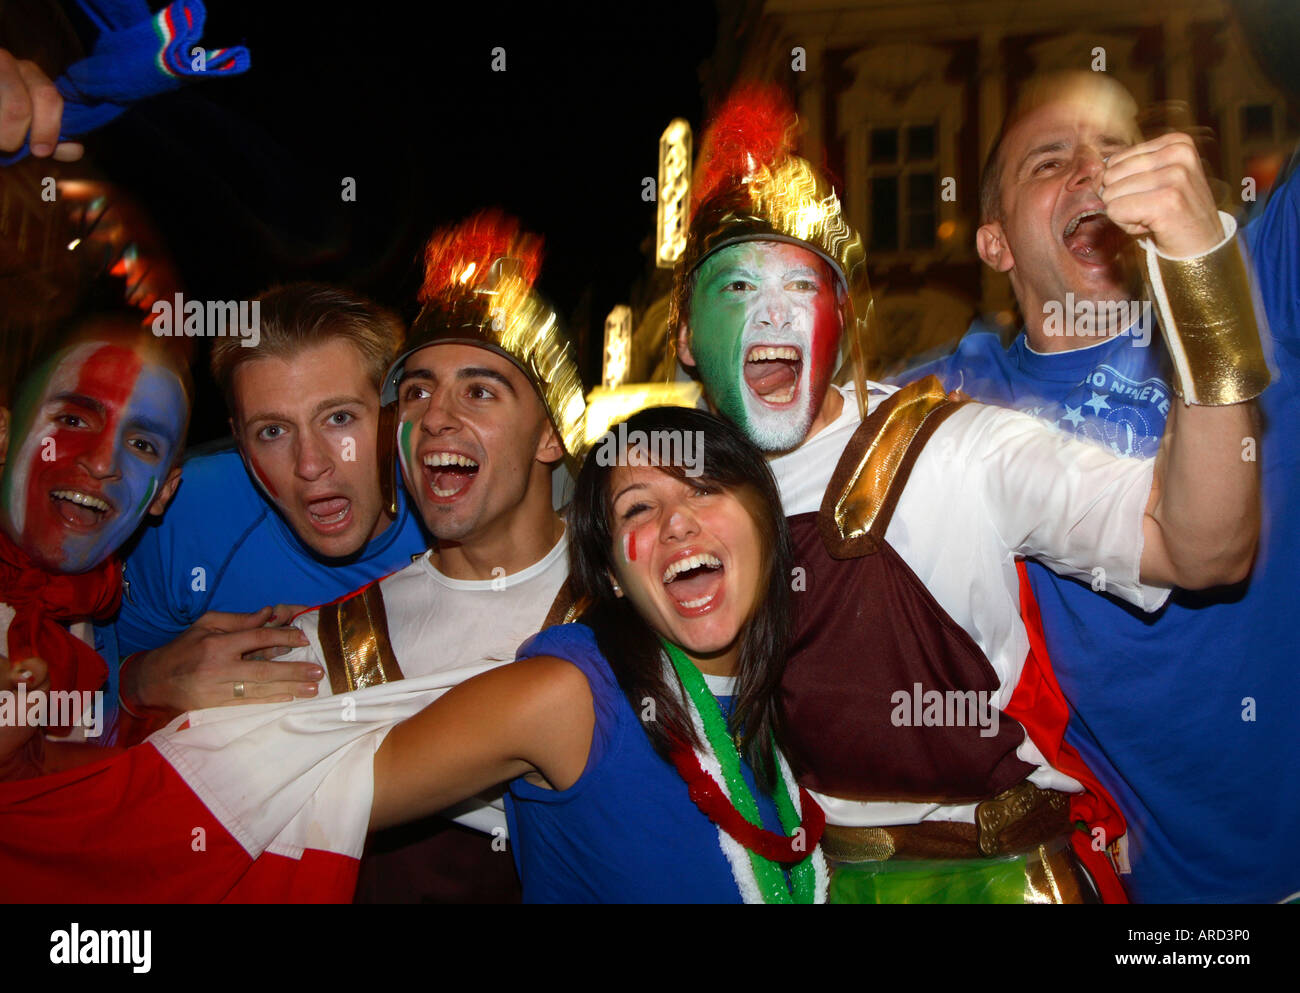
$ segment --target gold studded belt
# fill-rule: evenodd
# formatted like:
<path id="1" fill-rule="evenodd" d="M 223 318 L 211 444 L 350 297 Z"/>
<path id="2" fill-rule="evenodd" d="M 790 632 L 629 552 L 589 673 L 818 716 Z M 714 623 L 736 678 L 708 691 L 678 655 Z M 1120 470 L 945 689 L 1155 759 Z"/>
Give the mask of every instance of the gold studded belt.
<path id="1" fill-rule="evenodd" d="M 1070 832 L 1068 795 L 1057 791 L 1040 789 L 1027 780 L 977 805 L 975 823 L 936 821 L 878 827 L 848 827 L 827 824 L 821 844 L 826 857 L 839 862 L 883 861 L 889 859 L 951 859 L 980 858 L 1023 852 Z"/>

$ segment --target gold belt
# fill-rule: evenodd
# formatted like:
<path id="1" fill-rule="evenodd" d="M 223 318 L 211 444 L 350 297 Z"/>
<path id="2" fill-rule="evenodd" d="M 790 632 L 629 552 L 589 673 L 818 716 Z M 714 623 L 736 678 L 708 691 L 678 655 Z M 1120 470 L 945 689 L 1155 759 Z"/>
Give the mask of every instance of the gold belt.
<path id="1" fill-rule="evenodd" d="M 827 824 L 821 844 L 827 857 L 838 862 L 882 861 L 893 858 L 908 859 L 948 859 L 981 858 L 1027 851 L 1070 832 L 1068 795 L 1057 791 L 1040 789 L 1027 780 L 977 805 L 975 823 L 936 821 L 878 827 L 849 827 Z"/>

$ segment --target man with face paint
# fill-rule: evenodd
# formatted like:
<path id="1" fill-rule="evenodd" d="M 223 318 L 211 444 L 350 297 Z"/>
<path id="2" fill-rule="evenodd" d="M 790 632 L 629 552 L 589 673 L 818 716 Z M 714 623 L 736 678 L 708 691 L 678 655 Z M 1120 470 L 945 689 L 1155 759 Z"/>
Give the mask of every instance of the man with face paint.
<path id="1" fill-rule="evenodd" d="M 697 369 L 709 398 L 769 450 L 796 545 L 797 633 L 781 691 L 783 726 L 792 764 L 828 812 L 824 850 L 838 862 L 831 897 L 856 901 L 1071 902 L 1095 898 L 1094 880 L 1108 899 L 1124 899 L 1113 872 L 1075 822 L 1117 837 L 1124 822 L 1085 764 L 1061 741 L 1067 714 L 1044 657 L 1031 604 L 1021 617 L 1019 557 L 1035 555 L 1065 574 L 1103 582 L 1107 591 L 1148 612 L 1160 607 L 1172 585 L 1203 586 L 1238 580 L 1248 569 L 1258 527 L 1257 473 L 1240 459 L 1240 440 L 1254 430 L 1250 398 L 1262 388 L 1258 343 L 1239 365 L 1244 381 L 1227 384 L 1190 376 L 1189 393 L 1215 391 L 1225 407 L 1187 407 L 1157 466 L 1121 459 L 1018 413 L 950 399 L 934 378 L 899 392 L 864 381 L 864 328 L 869 306 L 864 251 L 827 182 L 791 150 L 794 116 L 779 95 L 751 88 L 729 102 L 706 139 L 697 174 L 691 232 L 677 271 L 672 311 L 681 361 Z M 832 362 L 842 334 L 855 371 L 852 385 L 831 388 Z M 1226 325 L 1250 340 L 1249 313 Z M 1180 312 L 1189 337 L 1206 314 Z M 1186 255 L 1215 247 L 1212 238 L 1183 248 Z M 1178 274 L 1162 270 L 1174 299 Z"/>
<path id="2" fill-rule="evenodd" d="M 542 628 L 572 616 L 564 522 L 552 507 L 551 472 L 566 458 L 576 458 L 583 441 L 585 407 L 582 381 L 555 314 L 531 289 L 540 265 L 540 240 L 521 233 L 515 221 L 487 212 L 432 237 L 420 310 L 407 345 L 383 378 L 380 450 L 385 500 L 397 499 L 396 447 L 406 486 L 438 543 L 407 568 L 295 619 L 309 644 L 267 665 L 318 664 L 327 672 L 318 700 L 295 701 L 290 708 L 254 707 L 195 713 L 101 770 L 129 770 L 132 762 L 156 762 L 153 749 L 168 755 L 169 735 L 237 726 L 241 755 L 264 745 L 269 758 L 251 786 L 237 761 L 223 761 L 220 749 L 201 745 L 184 765 L 209 787 L 218 780 L 238 793 L 231 811 L 256 796 L 258 810 L 295 803 L 307 794 L 326 820 L 338 805 L 354 812 L 357 781 L 344 772 L 316 791 L 303 788 L 337 746 L 385 712 L 391 722 L 431 688 L 444 689 L 477 673 L 513 661 L 519 645 Z M 489 796 L 448 813 L 479 830 L 465 833 L 437 817 L 389 835 L 383 853 L 363 858 L 356 898 L 403 902 L 495 902 L 520 897 L 513 861 L 504 845 L 505 812 Z M 224 860 L 188 864 L 184 870 L 202 877 L 183 892 L 203 891 L 228 899 L 285 899 L 326 892 L 335 900 L 340 884 L 330 861 L 294 868 L 288 883 L 279 876 L 286 859 L 266 853 L 238 882 L 223 878 Z M 118 804 L 117 787 L 88 772 L 86 781 L 60 780 L 34 797 L 26 788 L 5 794 L 19 815 L 39 819 L 63 801 L 92 806 L 107 797 Z M 280 847 L 317 848 L 323 836 L 321 821 L 309 809 L 287 828 Z M 251 740 L 277 722 L 277 711 L 293 724 L 290 733 Z M 95 894 L 111 886 L 112 870 L 95 867 Z M 26 852 L 46 845 L 23 837 Z M 251 846 L 234 860 L 242 872 Z M 30 878 L 63 871 L 37 867 Z M 339 695 L 341 707 L 327 706 L 330 695 Z M 326 889 L 313 889 L 319 871 Z"/>
<path id="3" fill-rule="evenodd" d="M 581 379 L 553 311 L 531 289 L 540 267 L 540 240 L 520 232 L 517 222 L 496 212 L 484 212 L 432 236 L 426 251 L 426 276 L 420 297 L 424 306 L 411 327 L 406 348 L 383 379 L 382 402 L 393 429 L 384 439 L 396 447 L 405 487 L 436 544 L 407 568 L 294 620 L 310 643 L 285 655 L 282 661 L 313 662 L 328 670 L 320 694 L 343 694 L 375 684 L 510 662 L 522 642 L 549 624 L 561 621 L 569 608 L 565 527 L 552 505 L 552 473 L 580 444 L 584 405 Z M 453 828 L 440 817 L 375 838 L 360 871 L 357 899 L 387 902 L 493 902 L 520 899 L 513 864 L 500 842 L 505 830 L 504 806 L 496 796 L 491 803 L 463 804 L 456 819 L 482 833 Z M 399 491 L 394 469 L 384 482 L 385 494 Z"/>
<path id="4" fill-rule="evenodd" d="M 1115 601 L 1034 562 L 1027 566 L 1054 669 L 1072 707 L 1067 739 L 1085 756 L 1128 815 L 1125 883 L 1134 899 L 1145 902 L 1276 901 L 1300 892 L 1300 854 L 1289 840 L 1300 817 L 1300 765 L 1273 761 L 1291 742 L 1289 715 L 1300 709 L 1300 683 L 1294 676 L 1290 611 L 1300 540 L 1294 466 L 1298 457 L 1293 432 L 1279 429 L 1300 419 L 1296 338 L 1300 323 L 1300 179 L 1293 166 L 1241 233 L 1251 251 L 1281 384 L 1259 401 L 1268 431 L 1257 443 L 1265 499 L 1261 546 L 1248 586 L 1206 596 L 1176 591 L 1157 619 L 1136 616 Z M 922 365 L 901 379 L 935 374 L 979 399 L 1023 409 L 1131 458 L 1156 455 L 1173 395 L 1168 353 L 1151 319 L 1105 326 L 1086 336 L 1065 334 L 1047 318 L 1071 296 L 1101 314 L 1110 300 L 1140 297 L 1129 240 L 1100 208 L 1108 157 L 1137 141 L 1134 100 L 1120 84 L 1100 73 L 1060 73 L 1027 83 L 985 166 L 978 247 L 987 265 L 1009 273 L 1027 324 L 1008 348 L 994 331 L 976 324 L 950 356 Z M 1169 135 L 1143 146 L 1169 155 L 1182 146 L 1194 178 L 1201 168 L 1185 136 Z M 1124 699 L 1160 700 L 1157 713 L 1124 706 Z M 1256 714 L 1250 701 L 1272 702 Z"/>
<path id="5" fill-rule="evenodd" d="M 837 358 L 842 327 L 841 294 L 834 275 L 825 260 L 796 245 L 780 242 L 740 242 L 705 259 L 696 273 L 691 299 L 695 321 L 712 326 L 739 330 L 737 334 L 721 334 L 683 343 L 705 381 L 718 384 L 718 394 L 710 398 L 718 410 L 735 421 L 766 451 L 788 451 L 826 426 L 831 408 L 824 405 Z"/>
<path id="6" fill-rule="evenodd" d="M 28 659 L 41 658 L 49 670 L 49 690 L 89 692 L 99 691 L 111 675 L 102 658 L 83 640 L 73 636 L 66 626 L 109 616 L 119 603 L 121 570 L 114 554 L 148 513 L 160 514 L 179 484 L 178 454 L 182 451 L 190 407 L 188 373 L 160 344 L 140 329 L 136 315 L 95 317 L 79 326 L 69 340 L 27 376 L 14 404 L 5 465 L 0 481 L 0 631 L 6 634 L 7 657 L 18 667 Z"/>
<path id="7" fill-rule="evenodd" d="M 159 526 L 146 529 L 125 559 L 126 594 L 115 625 L 100 634 L 115 637 L 117 655 L 123 659 L 121 686 L 125 715 L 122 740 L 136 740 L 178 712 L 250 700 L 281 701 L 314 695 L 323 670 L 315 664 L 270 666 L 265 659 L 303 642 L 298 631 L 283 627 L 296 608 L 272 605 L 324 603 L 404 566 L 429 544 L 417 518 L 400 494 L 392 510 L 383 508 L 378 483 L 379 381 L 397 351 L 403 331 L 396 317 L 349 291 L 308 282 L 275 288 L 258 297 L 259 344 L 249 348 L 236 336 L 215 340 L 212 358 L 214 378 L 226 395 L 236 447 L 187 460 L 185 484 Z"/>

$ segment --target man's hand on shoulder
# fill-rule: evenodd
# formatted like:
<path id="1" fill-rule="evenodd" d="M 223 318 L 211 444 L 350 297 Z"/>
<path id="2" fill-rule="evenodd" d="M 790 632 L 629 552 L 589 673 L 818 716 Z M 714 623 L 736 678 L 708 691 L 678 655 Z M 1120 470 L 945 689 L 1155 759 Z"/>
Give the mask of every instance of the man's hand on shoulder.
<path id="1" fill-rule="evenodd" d="M 21 149 L 30 132 L 30 149 L 33 156 L 39 158 L 52 156 L 55 160 L 68 162 L 80 159 L 85 151 L 79 142 L 58 142 L 63 113 L 63 98 L 49 78 L 31 61 L 15 59 L 8 51 L 0 49 L 0 152 L 13 153 Z"/>
<path id="2" fill-rule="evenodd" d="M 1182 133 L 1170 133 L 1110 154 L 1102 176 L 1100 196 L 1105 204 L 1108 218 L 1133 237 L 1150 237 L 1159 251 L 1172 258 L 1186 258 L 1203 254 L 1224 240 L 1223 227 L 1198 153 L 1191 137 Z"/>
<path id="3" fill-rule="evenodd" d="M 297 609 L 281 604 L 252 613 L 207 612 L 186 631 L 165 646 L 140 654 L 124 671 L 122 693 L 129 708 L 134 701 L 143 706 L 181 711 L 254 702 L 287 702 L 297 697 L 315 697 L 324 669 L 315 663 L 270 661 L 290 650 L 310 643 L 299 628 L 282 626 Z"/>

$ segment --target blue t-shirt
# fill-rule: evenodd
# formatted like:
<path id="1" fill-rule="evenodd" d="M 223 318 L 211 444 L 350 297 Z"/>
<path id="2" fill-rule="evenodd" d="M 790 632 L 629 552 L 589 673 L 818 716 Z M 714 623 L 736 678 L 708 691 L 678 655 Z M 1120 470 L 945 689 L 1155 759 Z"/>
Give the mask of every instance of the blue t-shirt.
<path id="1" fill-rule="evenodd" d="M 1032 562 L 1029 568 L 1055 673 L 1072 707 L 1067 736 L 1119 803 L 1130 824 L 1129 855 L 1133 874 L 1122 877 L 1134 900 L 1149 902 L 1249 902 L 1281 900 L 1300 891 L 1300 774 L 1294 720 L 1300 712 L 1300 671 L 1293 614 L 1300 549 L 1300 218 L 1300 177 L 1294 173 L 1243 230 L 1256 267 L 1278 377 L 1259 400 L 1266 427 L 1255 453 L 1261 461 L 1264 514 L 1257 561 L 1246 585 L 1199 594 L 1177 591 L 1165 609 L 1150 617 Z M 1157 334 L 1142 348 L 1143 328 L 1088 348 L 1046 355 L 1029 350 L 1023 331 L 1007 350 L 990 331 L 974 327 L 951 357 L 910 370 L 904 380 L 935 372 L 949 389 L 960 386 L 975 398 L 1028 410 L 1074 433 L 1096 439 L 1122 455 L 1149 457 L 1157 451 L 1172 396 L 1167 384 L 1166 356 Z"/>
<path id="2" fill-rule="evenodd" d="M 255 487 L 237 451 L 229 450 L 187 459 L 180 488 L 160 521 L 145 524 L 124 562 L 125 591 L 117 619 L 97 631 L 97 647 L 109 660 L 163 645 L 180 635 L 208 610 L 248 612 L 279 603 L 313 606 L 330 601 L 406 566 L 432 544 L 401 492 L 397 518 L 355 558 L 340 564 L 317 558 Z M 109 700 L 117 700 L 117 666 L 110 664 Z"/>
<path id="3" fill-rule="evenodd" d="M 673 766 L 656 752 L 602 653 L 590 628 L 576 623 L 548 628 L 519 648 L 518 659 L 548 655 L 570 660 L 587 678 L 592 692 L 595 718 L 591 748 L 583 775 L 566 791 L 547 790 L 519 778 L 513 781 L 505 799 L 510 837 L 526 903 L 738 903 L 742 898 L 719 842 L 718 829 L 690 798 L 686 784 Z M 782 831 L 771 797 L 757 789 L 752 772 L 742 758 L 742 769 L 767 830 Z M 731 697 L 718 698 L 725 713 L 730 713 Z"/>

